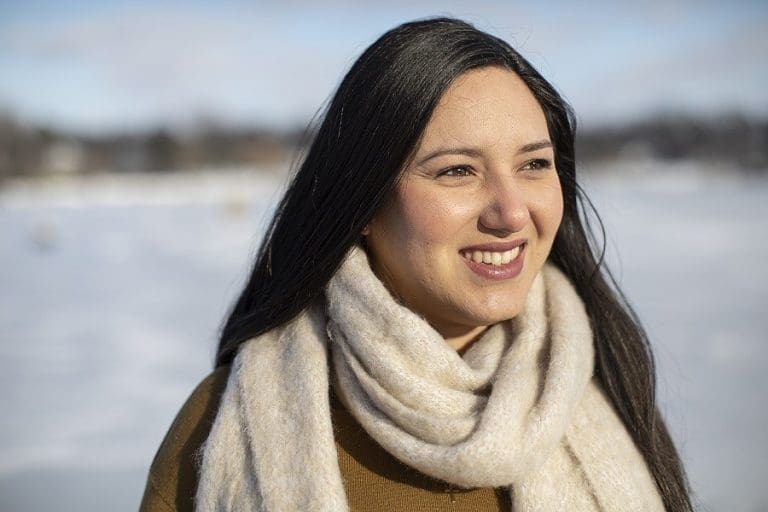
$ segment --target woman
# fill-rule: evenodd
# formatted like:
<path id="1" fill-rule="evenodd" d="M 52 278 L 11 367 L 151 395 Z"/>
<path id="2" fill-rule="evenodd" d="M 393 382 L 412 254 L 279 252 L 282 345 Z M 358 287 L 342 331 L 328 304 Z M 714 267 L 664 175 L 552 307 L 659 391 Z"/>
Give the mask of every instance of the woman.
<path id="1" fill-rule="evenodd" d="M 653 367 L 649 344 L 627 305 L 607 283 L 579 215 L 581 194 L 575 179 L 573 119 L 569 107 L 531 65 L 504 42 L 458 20 L 441 18 L 404 24 L 383 35 L 355 62 L 333 98 L 307 155 L 276 212 L 248 282 L 223 328 L 215 371 L 190 397 L 166 436 L 151 469 L 142 510 L 326 510 L 417 510 L 614 511 L 691 510 L 683 469 L 655 404 Z"/>

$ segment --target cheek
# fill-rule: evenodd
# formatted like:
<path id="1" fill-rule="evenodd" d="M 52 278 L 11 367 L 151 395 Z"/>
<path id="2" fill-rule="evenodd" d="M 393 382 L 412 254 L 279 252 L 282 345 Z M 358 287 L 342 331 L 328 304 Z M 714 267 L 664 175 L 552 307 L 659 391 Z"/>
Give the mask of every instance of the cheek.
<path id="1" fill-rule="evenodd" d="M 398 224 L 401 233 L 401 238 L 407 240 L 409 246 L 427 248 L 455 239 L 455 235 L 473 214 L 470 208 L 451 194 L 444 191 L 434 191 L 421 189 L 417 186 L 405 187 L 398 195 L 397 200 L 393 205 L 393 216 L 399 220 L 389 222 Z"/>
<path id="2" fill-rule="evenodd" d="M 540 237 L 547 239 L 553 239 L 559 228 L 563 213 L 563 205 L 562 192 L 558 181 L 539 190 L 530 206 L 532 216 Z"/>

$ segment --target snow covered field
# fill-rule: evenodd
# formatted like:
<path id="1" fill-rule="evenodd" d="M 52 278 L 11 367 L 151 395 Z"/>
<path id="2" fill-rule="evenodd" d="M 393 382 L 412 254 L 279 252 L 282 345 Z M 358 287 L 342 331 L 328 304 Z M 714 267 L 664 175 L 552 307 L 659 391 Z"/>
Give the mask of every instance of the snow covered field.
<path id="1" fill-rule="evenodd" d="M 234 171 L 185 175 L 101 177 L 33 185 L 18 183 L 0 190 L 0 452 L 0 511 L 129 511 L 137 509 L 149 463 L 174 414 L 191 389 L 211 368 L 218 325 L 242 282 L 282 180 L 274 175 Z M 609 260 L 652 337 L 658 358 L 661 402 L 685 461 L 702 510 L 741 512 L 768 510 L 768 491 L 764 482 L 768 469 L 768 371 L 768 184 L 767 180 L 698 173 L 690 163 L 674 166 L 631 164 L 620 179 L 603 173 L 584 182 L 609 229 Z"/>

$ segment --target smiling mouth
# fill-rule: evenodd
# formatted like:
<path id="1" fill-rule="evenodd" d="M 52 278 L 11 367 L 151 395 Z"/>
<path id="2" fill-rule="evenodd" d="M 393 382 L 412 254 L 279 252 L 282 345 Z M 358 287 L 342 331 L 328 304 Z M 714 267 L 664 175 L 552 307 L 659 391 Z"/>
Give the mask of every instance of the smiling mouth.
<path id="1" fill-rule="evenodd" d="M 461 252 L 462 257 L 470 261 L 480 264 L 484 264 L 492 266 L 502 266 L 507 264 L 516 259 L 524 245 L 519 245 L 511 250 L 503 251 L 482 251 L 478 250 Z"/>

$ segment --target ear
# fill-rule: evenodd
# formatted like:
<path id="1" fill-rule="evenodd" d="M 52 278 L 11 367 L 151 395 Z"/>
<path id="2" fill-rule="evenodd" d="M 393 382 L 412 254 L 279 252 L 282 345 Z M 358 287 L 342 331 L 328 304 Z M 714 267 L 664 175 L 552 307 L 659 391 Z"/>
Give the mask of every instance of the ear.
<path id="1" fill-rule="evenodd" d="M 363 229 L 361 233 L 362 236 L 367 236 L 371 233 L 370 224 L 367 224 Z"/>

